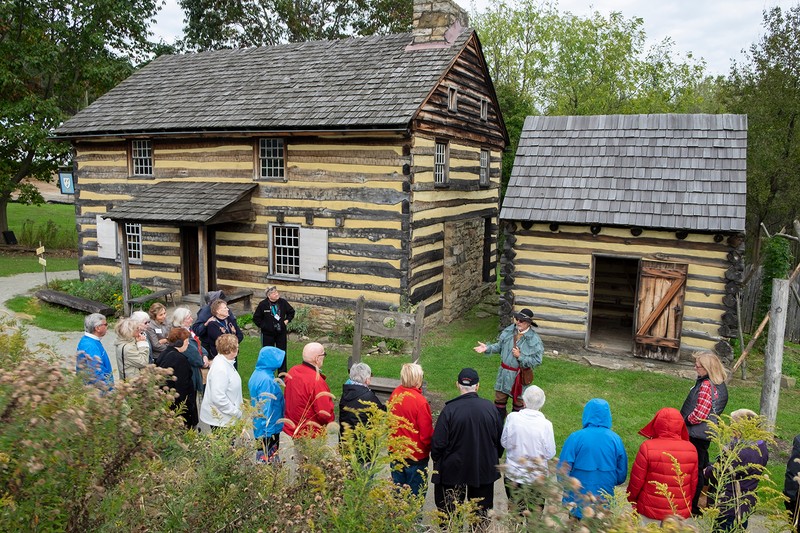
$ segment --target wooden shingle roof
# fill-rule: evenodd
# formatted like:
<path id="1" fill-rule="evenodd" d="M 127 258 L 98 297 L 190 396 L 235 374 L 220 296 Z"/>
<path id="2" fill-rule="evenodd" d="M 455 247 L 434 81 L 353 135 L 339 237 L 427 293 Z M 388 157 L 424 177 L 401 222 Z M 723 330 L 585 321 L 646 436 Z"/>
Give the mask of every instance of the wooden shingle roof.
<path id="1" fill-rule="evenodd" d="M 252 212 L 248 205 L 246 209 L 242 209 L 240 202 L 249 201 L 249 193 L 258 186 L 254 183 L 206 182 L 196 182 L 167 181 L 132 191 L 133 200 L 119 201 L 102 217 L 117 221 L 129 221 L 172 224 L 177 225 L 205 225 L 218 222 L 222 215 L 226 221 L 234 219 L 247 220 Z M 225 213 L 235 207 L 235 213 Z"/>
<path id="2" fill-rule="evenodd" d="M 647 115 L 531 116 L 526 118 L 500 217 L 504 219 L 579 224 L 593 224 L 707 231 L 741 232 L 745 229 L 747 123 L 746 115 L 672 114 Z"/>
<path id="3" fill-rule="evenodd" d="M 369 128 L 401 128 L 406 126 L 432 89 L 474 33 L 467 28 L 448 46 L 432 46 L 406 50 L 412 39 L 411 33 L 405 34 L 286 44 L 276 46 L 212 51 L 193 54 L 161 56 L 68 120 L 56 130 L 56 137 L 67 138 L 87 135 L 214 131 L 273 131 Z"/>

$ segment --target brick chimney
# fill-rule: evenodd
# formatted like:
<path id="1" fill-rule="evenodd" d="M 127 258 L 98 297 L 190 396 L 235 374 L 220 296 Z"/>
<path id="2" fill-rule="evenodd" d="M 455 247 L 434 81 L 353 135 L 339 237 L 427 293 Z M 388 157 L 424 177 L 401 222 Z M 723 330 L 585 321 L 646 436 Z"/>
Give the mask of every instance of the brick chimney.
<path id="1" fill-rule="evenodd" d="M 468 27 L 469 20 L 467 12 L 452 0 L 413 0 L 413 45 L 428 43 L 442 44 L 446 45 L 452 42 L 462 29 Z"/>

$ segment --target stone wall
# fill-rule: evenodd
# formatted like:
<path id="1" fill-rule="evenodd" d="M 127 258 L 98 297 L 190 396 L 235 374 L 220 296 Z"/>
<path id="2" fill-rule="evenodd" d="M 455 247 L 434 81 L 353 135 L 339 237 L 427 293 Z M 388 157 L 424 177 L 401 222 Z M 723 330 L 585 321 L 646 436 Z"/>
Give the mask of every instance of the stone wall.
<path id="1" fill-rule="evenodd" d="M 467 220 L 449 222 L 445 223 L 444 248 L 444 276 L 442 321 L 446 323 L 458 318 L 481 300 L 484 291 L 480 288 L 488 284 L 482 281 L 483 257 L 484 222 L 481 217 Z"/>

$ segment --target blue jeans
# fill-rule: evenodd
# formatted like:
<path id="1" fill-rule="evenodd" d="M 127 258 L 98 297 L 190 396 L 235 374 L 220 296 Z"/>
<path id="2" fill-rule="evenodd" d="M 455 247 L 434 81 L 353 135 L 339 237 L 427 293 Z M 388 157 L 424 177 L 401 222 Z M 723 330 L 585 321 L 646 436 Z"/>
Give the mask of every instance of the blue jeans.
<path id="1" fill-rule="evenodd" d="M 429 460 L 426 458 L 419 461 L 409 461 L 408 466 L 398 470 L 392 469 L 391 473 L 393 482 L 398 485 L 408 485 L 411 489 L 413 495 L 424 494 L 426 493 L 428 478 L 428 473 L 427 469 Z M 392 465 L 393 469 L 397 463 L 393 461 Z"/>

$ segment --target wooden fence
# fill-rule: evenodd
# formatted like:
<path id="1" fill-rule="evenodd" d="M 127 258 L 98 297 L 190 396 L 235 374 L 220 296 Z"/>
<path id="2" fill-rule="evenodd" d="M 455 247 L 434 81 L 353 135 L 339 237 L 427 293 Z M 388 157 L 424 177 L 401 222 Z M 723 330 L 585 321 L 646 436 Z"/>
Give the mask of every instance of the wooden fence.
<path id="1" fill-rule="evenodd" d="M 758 326 L 763 316 L 758 316 L 757 309 L 761 291 L 763 269 L 759 266 L 757 271 L 753 274 L 742 289 L 741 296 L 741 303 L 742 325 L 745 333 L 752 333 Z M 785 339 L 795 343 L 800 342 L 800 306 L 795 295 L 800 294 L 800 277 L 791 284 L 790 291 L 794 290 L 795 294 L 790 293 L 787 316 Z"/>

